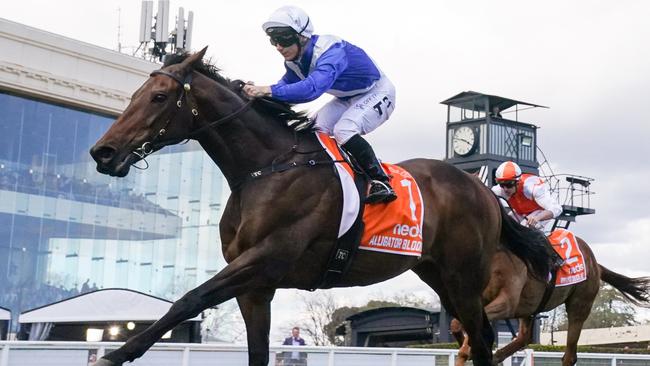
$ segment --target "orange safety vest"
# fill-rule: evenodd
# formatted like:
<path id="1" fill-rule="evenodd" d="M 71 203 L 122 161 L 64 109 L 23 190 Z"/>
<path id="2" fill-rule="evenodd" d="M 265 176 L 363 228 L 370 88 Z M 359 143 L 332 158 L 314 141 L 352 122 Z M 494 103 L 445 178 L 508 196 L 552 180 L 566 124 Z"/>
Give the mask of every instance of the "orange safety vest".
<path id="1" fill-rule="evenodd" d="M 528 199 L 524 194 L 524 185 L 526 180 L 530 178 L 542 179 L 534 175 L 528 174 L 522 174 L 520 178 L 517 183 L 517 187 L 516 192 L 507 200 L 510 206 L 517 214 L 522 215 L 527 215 L 535 211 L 544 209 L 533 199 Z M 543 182 L 539 184 L 543 184 Z"/>

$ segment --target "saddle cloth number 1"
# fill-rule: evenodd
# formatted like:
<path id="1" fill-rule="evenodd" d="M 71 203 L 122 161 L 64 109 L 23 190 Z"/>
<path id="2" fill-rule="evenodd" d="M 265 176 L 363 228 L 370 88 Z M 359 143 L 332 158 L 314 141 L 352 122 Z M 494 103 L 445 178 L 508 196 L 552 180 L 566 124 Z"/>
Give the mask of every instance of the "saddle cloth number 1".
<path id="1" fill-rule="evenodd" d="M 398 199 L 387 204 L 369 205 L 365 206 L 363 218 L 365 228 L 360 245 L 360 249 L 412 256 L 420 256 L 422 249 L 422 237 L 423 205 L 420 191 L 413 177 L 404 169 L 396 165 L 382 163 L 383 167 L 391 177 L 390 183 L 397 193 Z"/>

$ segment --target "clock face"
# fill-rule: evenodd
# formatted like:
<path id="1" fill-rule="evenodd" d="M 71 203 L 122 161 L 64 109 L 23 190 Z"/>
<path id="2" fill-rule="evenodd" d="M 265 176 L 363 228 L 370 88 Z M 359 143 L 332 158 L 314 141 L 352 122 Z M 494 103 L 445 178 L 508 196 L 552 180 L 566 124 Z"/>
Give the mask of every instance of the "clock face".
<path id="1" fill-rule="evenodd" d="M 454 131 L 452 144 L 454 152 L 459 155 L 464 156 L 470 154 L 474 149 L 476 145 L 476 137 L 473 129 L 466 126 L 464 126 L 459 128 Z"/>

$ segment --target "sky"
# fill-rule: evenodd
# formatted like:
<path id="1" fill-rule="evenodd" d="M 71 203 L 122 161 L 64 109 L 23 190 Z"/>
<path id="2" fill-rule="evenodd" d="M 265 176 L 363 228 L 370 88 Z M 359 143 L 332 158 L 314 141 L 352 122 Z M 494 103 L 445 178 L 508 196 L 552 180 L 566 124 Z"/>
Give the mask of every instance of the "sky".
<path id="1" fill-rule="evenodd" d="M 580 218 L 571 228 L 589 243 L 600 263 L 613 270 L 629 276 L 650 275 L 650 194 L 647 187 L 650 180 L 650 120 L 647 107 L 650 93 L 650 27 L 647 20 L 650 10 L 650 1 L 602 1 L 592 0 L 530 2 L 511 0 L 481 1 L 347 1 L 343 3 L 309 0 L 288 2 L 271 0 L 217 1 L 172 0 L 170 10 L 172 17 L 180 6 L 194 12 L 193 49 L 209 46 L 207 54 L 227 77 L 254 81 L 259 85 L 274 83 L 283 73 L 282 60 L 261 30 L 261 25 L 275 8 L 288 4 L 300 6 L 311 16 L 317 34 L 335 34 L 364 49 L 397 86 L 396 109 L 389 121 L 368 136 L 380 158 L 391 163 L 417 157 L 444 158 L 446 109 L 440 102 L 460 92 L 470 90 L 520 100 L 551 107 L 520 112 L 519 120 L 537 125 L 539 145 L 556 173 L 570 173 L 594 178 L 592 204 L 597 214 Z M 125 53 L 137 47 L 141 3 L 135 0 L 103 1 L 59 0 L 55 2 L 22 0 L 3 2 L 1 17 L 106 48 L 117 49 L 118 37 Z M 359 305 L 371 297 L 390 296 L 396 292 L 429 295 L 433 293 L 412 274 L 406 274 L 384 283 L 364 288 L 334 290 L 332 294 L 343 305 Z M 294 317 L 299 293 L 293 290 L 278 291 L 273 306 L 272 343 L 282 339 L 279 331 Z M 314 111 L 329 99 L 323 98 L 298 108 Z"/>

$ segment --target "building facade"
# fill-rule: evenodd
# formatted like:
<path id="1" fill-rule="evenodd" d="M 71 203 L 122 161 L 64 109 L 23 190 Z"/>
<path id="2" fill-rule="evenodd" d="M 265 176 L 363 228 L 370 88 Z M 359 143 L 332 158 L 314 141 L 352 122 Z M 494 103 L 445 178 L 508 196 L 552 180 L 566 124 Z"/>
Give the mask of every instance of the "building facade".
<path id="1" fill-rule="evenodd" d="M 219 170 L 198 145 L 193 143 L 166 148 L 147 159 L 149 166 L 146 170 L 133 169 L 126 178 L 109 177 L 98 173 L 88 151 L 128 104 L 130 96 L 158 65 L 139 59 L 12 22 L 0 18 L 0 127 L 0 306 L 12 310 L 14 320 L 20 312 L 93 289 L 116 287 L 132 289 L 171 300 L 211 277 L 223 266 L 218 235 L 218 222 L 228 189 Z"/>

